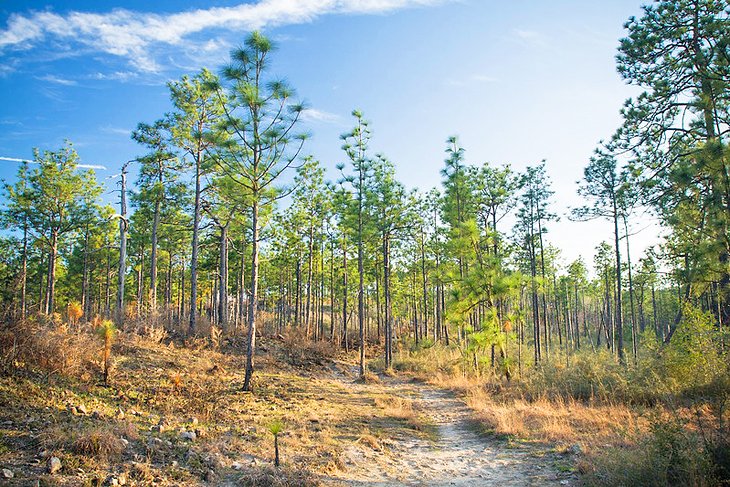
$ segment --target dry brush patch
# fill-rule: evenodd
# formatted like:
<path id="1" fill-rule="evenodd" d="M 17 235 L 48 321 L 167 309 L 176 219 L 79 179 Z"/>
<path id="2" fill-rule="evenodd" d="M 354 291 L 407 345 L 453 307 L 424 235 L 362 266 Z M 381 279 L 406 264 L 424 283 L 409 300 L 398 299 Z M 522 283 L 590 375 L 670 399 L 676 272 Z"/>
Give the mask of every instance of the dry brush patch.
<path id="1" fill-rule="evenodd" d="M 100 344 L 91 328 L 77 332 L 52 329 L 45 337 L 60 335 L 66 341 L 26 338 L 15 356 L 15 367 L 0 377 L 0 402 L 6 406 L 0 413 L 0 464 L 12 466 L 21 482 L 48 477 L 40 453 L 61 457 L 64 469 L 51 480 L 72 486 L 104 479 L 120 472 L 139 485 L 194 485 L 227 481 L 243 485 L 289 485 L 305 485 L 319 475 L 328 475 L 343 469 L 342 451 L 359 438 L 377 437 L 376 442 L 400 431 L 418 432 L 423 425 L 411 404 L 389 396 L 382 386 L 344 382 L 316 363 L 327 362 L 334 349 L 328 343 L 299 343 L 305 349 L 292 352 L 304 360 L 290 360 L 292 353 L 280 339 L 261 338 L 253 393 L 242 393 L 244 356 L 240 342 L 226 336 L 218 343 L 187 343 L 170 336 L 146 332 L 120 331 L 112 347 L 115 366 L 107 387 L 101 383 Z M 41 347 L 64 347 L 63 356 L 81 360 L 88 345 L 91 373 L 85 369 L 25 359 Z M 284 468 L 274 476 L 267 466 L 273 461 L 273 442 L 268 427 L 276 419 L 284 425 L 279 438 Z M 182 432 L 195 433 L 194 440 L 187 439 Z"/>

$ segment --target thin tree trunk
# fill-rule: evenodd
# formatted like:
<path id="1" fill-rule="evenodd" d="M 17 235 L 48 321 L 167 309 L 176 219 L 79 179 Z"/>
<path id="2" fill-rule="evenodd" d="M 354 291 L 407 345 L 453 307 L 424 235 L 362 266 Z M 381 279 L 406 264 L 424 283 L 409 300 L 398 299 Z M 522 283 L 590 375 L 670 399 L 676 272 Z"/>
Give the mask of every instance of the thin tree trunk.
<path id="1" fill-rule="evenodd" d="M 254 369 L 254 362 L 256 331 L 256 318 L 258 295 L 259 237 L 259 225 L 258 218 L 259 204 L 254 194 L 252 206 L 252 233 L 251 286 L 248 317 L 248 329 L 245 376 L 243 390 L 246 391 L 251 391 L 251 380 Z"/>
<path id="2" fill-rule="evenodd" d="M 220 255 L 219 256 L 219 277 L 218 322 L 222 329 L 226 329 L 228 325 L 228 224 L 220 227 L 221 232 L 219 246 Z"/>
<path id="3" fill-rule="evenodd" d="M 193 229 L 191 254 L 190 301 L 189 333 L 194 336 L 197 332 L 197 322 L 198 284 L 198 264 L 199 242 L 199 233 L 201 210 L 201 156 L 198 152 L 195 159 L 195 195 L 193 217 Z"/>
<path id="4" fill-rule="evenodd" d="M 126 188 L 127 162 L 122 166 L 121 179 L 120 204 L 119 234 L 120 244 L 118 275 L 117 300 L 116 304 L 117 314 L 117 322 L 120 327 L 123 325 L 125 316 L 124 301 L 124 295 L 126 268 L 127 234 L 127 227 Z"/>

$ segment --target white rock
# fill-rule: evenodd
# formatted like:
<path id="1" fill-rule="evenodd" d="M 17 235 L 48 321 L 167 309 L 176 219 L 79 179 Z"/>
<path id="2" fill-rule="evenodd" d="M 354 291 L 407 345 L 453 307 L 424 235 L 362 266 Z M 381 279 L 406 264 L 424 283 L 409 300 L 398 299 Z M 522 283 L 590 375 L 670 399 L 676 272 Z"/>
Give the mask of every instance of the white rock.
<path id="1" fill-rule="evenodd" d="M 3 468 L 1 473 L 3 478 L 8 479 L 10 479 L 14 477 L 14 473 L 9 469 L 5 468 Z"/>
<path id="2" fill-rule="evenodd" d="M 62 469 L 62 465 L 61 461 L 58 457 L 52 456 L 49 460 L 47 465 L 48 471 L 50 474 L 54 474 L 58 472 Z"/>
<path id="3" fill-rule="evenodd" d="M 195 441 L 197 437 L 196 433 L 193 431 L 183 431 L 180 435 L 181 439 L 193 441 Z"/>

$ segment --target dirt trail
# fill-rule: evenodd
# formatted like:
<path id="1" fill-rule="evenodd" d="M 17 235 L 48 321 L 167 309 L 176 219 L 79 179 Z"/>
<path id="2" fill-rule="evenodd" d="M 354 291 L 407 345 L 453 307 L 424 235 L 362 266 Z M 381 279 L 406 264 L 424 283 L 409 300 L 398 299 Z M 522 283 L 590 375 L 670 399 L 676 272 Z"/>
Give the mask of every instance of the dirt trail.
<path id="1" fill-rule="evenodd" d="M 377 451 L 364 445 L 355 444 L 345 452 L 345 470 L 335 478 L 326 479 L 326 485 L 366 486 L 418 485 L 429 486 L 521 486 L 572 485 L 576 484 L 574 475 L 566 471 L 571 459 L 546 448 L 529 445 L 512 445 L 506 441 L 482 436 L 469 427 L 470 412 L 467 407 L 450 392 L 422 384 L 388 379 L 381 385 L 351 384 L 354 395 L 369 388 L 380 387 L 399 397 L 407 397 L 413 400 L 415 408 L 435 427 L 435 439 L 426 439 L 402 431 L 395 436 L 383 441 L 383 451 Z"/>

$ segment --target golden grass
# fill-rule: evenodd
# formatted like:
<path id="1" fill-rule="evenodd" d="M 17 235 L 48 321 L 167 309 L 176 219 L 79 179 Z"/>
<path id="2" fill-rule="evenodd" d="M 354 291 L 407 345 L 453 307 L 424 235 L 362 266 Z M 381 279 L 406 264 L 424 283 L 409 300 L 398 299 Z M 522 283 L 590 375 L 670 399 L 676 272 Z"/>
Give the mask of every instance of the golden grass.
<path id="1" fill-rule="evenodd" d="M 467 405 L 474 410 L 475 418 L 481 422 L 485 428 L 497 434 L 565 445 L 578 443 L 587 451 L 609 445 L 617 446 L 631 441 L 632 433 L 646 429 L 647 421 L 629 408 L 623 405 L 588 405 L 572 400 L 539 398 L 533 401 L 522 399 L 496 399 L 484 393 L 471 393 L 467 399 Z"/>

